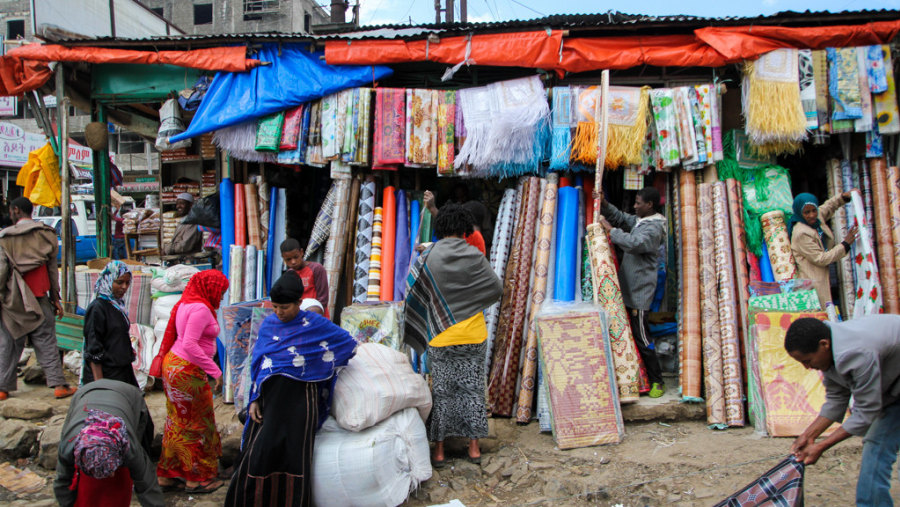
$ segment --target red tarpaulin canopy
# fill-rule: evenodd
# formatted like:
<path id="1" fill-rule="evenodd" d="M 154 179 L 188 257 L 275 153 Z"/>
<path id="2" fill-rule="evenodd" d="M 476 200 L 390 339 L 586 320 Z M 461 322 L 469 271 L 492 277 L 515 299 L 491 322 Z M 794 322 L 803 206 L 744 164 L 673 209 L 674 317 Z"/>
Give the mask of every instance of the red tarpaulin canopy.
<path id="1" fill-rule="evenodd" d="M 655 36 L 579 37 L 562 38 L 562 31 L 545 31 L 446 37 L 437 42 L 393 40 L 326 41 L 325 60 L 330 64 L 370 65 L 426 61 L 455 64 L 465 61 L 467 45 L 471 39 L 470 59 L 476 65 L 530 67 L 569 72 L 581 72 L 604 69 L 623 69 L 643 65 L 687 67 L 716 67 L 755 58 L 774 49 L 791 47 L 817 49 L 889 43 L 900 30 L 900 19 L 862 24 L 796 28 L 771 26 L 710 27 L 695 30 L 693 34 Z"/>
<path id="2" fill-rule="evenodd" d="M 55 61 L 65 61 L 95 63 L 166 64 L 212 71 L 242 72 L 254 68 L 262 63 L 257 60 L 246 58 L 246 48 L 242 46 L 221 47 L 183 51 L 143 51 L 89 47 L 78 47 L 72 48 L 56 45 L 31 44 L 10 51 L 0 59 L 0 96 L 18 95 L 42 86 L 53 75 L 47 63 Z"/>

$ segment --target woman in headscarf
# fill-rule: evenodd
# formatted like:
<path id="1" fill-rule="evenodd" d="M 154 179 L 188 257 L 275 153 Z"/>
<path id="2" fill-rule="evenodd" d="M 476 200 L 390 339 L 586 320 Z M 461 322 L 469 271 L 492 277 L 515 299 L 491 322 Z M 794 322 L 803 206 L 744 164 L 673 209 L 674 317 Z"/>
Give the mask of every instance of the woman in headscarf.
<path id="1" fill-rule="evenodd" d="M 481 456 L 478 439 L 488 436 L 487 412 L 485 407 L 486 353 L 487 330 L 483 311 L 499 299 L 502 293 L 502 285 L 485 256 L 464 238 L 473 231 L 474 219 L 469 211 L 457 204 L 446 204 L 439 212 L 435 220 L 435 233 L 440 239 L 421 254 L 410 271 L 405 309 L 405 342 L 421 353 L 427 348 L 433 387 L 433 407 L 427 423 L 428 437 L 436 443 L 432 460 L 435 468 L 445 465 L 444 441 L 447 436 L 469 437 L 468 460 L 480 464 Z"/>
<path id="2" fill-rule="evenodd" d="M 164 428 L 161 454 L 157 469 L 160 485 L 166 489 L 180 487 L 179 480 L 186 481 L 186 492 L 194 494 L 210 493 L 223 485 L 223 481 L 218 480 L 218 459 L 221 454 L 221 444 L 215 421 L 212 393 L 207 377 L 214 377 L 216 391 L 222 386 L 222 372 L 212 359 L 216 349 L 216 338 L 219 333 L 216 311 L 228 286 L 228 279 L 218 270 L 206 270 L 193 275 L 189 281 L 181 298 L 172 310 L 157 359 L 163 356 L 161 374 L 167 399 L 167 417 Z M 158 361 L 154 360 L 150 374 L 156 376 L 159 372 Z"/>
<path id="3" fill-rule="evenodd" d="M 126 264 L 119 261 L 112 261 L 104 268 L 95 284 L 96 297 L 87 308 L 84 321 L 84 362 L 82 383 L 87 384 L 95 380 L 107 378 L 138 386 L 132 365 L 135 355 L 132 347 L 129 333 L 130 323 L 123 298 L 130 286 L 133 276 Z"/>
<path id="4" fill-rule="evenodd" d="M 857 234 L 857 226 L 851 227 L 839 245 L 833 245 L 834 237 L 831 230 L 826 223 L 841 206 L 850 201 L 850 192 L 845 192 L 828 200 L 820 207 L 817 198 L 810 193 L 802 193 L 796 196 L 793 203 L 793 215 L 790 221 L 791 248 L 798 267 L 798 278 L 813 280 L 822 309 L 826 308 L 827 303 L 832 301 L 829 276 L 829 265 L 839 260 L 848 254 Z"/>
<path id="5" fill-rule="evenodd" d="M 149 456 L 153 435 L 153 423 L 141 392 L 137 387 L 108 379 L 98 379 L 79 390 L 72 399 L 60 436 L 54 493 L 60 506 L 111 507 L 125 507 L 131 504 L 132 490 L 143 507 L 163 507 L 164 498 L 156 479 L 155 468 Z"/>
<path id="6" fill-rule="evenodd" d="M 304 288 L 300 279 L 294 272 L 287 272 L 273 285 L 270 294 L 275 314 L 263 320 L 252 354 L 250 391 L 247 423 L 244 430 L 241 455 L 230 484 L 225 503 L 229 506 L 260 505 L 301 506 L 312 505 L 312 463 L 315 434 L 328 415 L 337 369 L 346 365 L 355 352 L 357 344 L 347 332 L 317 313 L 299 309 Z M 327 499 L 320 499 L 320 504 L 327 503 Z"/>

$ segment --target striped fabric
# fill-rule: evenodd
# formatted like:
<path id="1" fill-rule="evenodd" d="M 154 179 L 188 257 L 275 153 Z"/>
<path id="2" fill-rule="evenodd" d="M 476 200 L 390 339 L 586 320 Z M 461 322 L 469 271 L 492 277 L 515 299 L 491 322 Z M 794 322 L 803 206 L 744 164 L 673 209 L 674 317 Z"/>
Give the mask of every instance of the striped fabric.
<path id="1" fill-rule="evenodd" d="M 767 505 L 786 507 L 798 507 L 803 505 L 803 482 L 805 466 L 792 456 L 784 460 L 746 487 L 719 503 L 714 507 L 745 507 Z"/>

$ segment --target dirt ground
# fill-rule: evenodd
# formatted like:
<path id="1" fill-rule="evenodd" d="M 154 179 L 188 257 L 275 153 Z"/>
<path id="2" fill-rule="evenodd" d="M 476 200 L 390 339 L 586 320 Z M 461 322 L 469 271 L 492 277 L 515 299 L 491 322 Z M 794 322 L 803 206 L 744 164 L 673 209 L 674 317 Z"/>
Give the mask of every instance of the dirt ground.
<path id="1" fill-rule="evenodd" d="M 483 461 L 480 467 L 465 461 L 465 441 L 448 440 L 448 466 L 437 471 L 412 494 L 406 505 L 423 506 L 445 503 L 456 498 L 466 506 L 509 505 L 538 505 L 567 506 L 588 504 L 606 506 L 708 506 L 713 505 L 768 470 L 787 455 L 791 440 L 760 437 L 750 427 L 717 431 L 708 429 L 703 421 L 656 421 L 626 422 L 626 436 L 621 444 L 561 451 L 556 447 L 552 435 L 540 432 L 538 424 L 518 425 L 512 419 L 491 419 L 491 437 L 482 440 Z M 818 464 L 807 469 L 805 482 L 806 506 L 853 505 L 862 440 L 855 438 L 841 444 L 825 454 Z M 47 478 L 47 486 L 39 493 L 20 498 L 0 486 L 0 504 L 28 507 L 55 505 L 52 490 L 53 471 L 43 469 L 31 459 L 17 463 Z M 234 451 L 240 428 L 231 405 L 225 405 L 217 398 L 217 419 L 224 445 Z M 167 505 L 207 507 L 222 504 L 225 494 L 225 488 L 210 495 L 167 494 Z M 55 414 L 65 414 L 68 400 L 54 400 L 48 388 L 24 385 L 14 396 L 51 403 Z M 158 434 L 162 429 L 165 416 L 165 399 L 162 392 L 156 391 L 146 396 Z M 894 486 L 894 500 L 900 502 L 900 487 Z"/>

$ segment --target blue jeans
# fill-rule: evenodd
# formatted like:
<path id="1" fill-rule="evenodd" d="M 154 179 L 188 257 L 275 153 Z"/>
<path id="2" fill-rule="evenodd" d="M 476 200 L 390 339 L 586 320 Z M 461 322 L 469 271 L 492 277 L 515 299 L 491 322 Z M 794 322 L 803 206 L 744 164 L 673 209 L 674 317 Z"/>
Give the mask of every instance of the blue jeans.
<path id="1" fill-rule="evenodd" d="M 112 259 L 125 259 L 127 256 L 127 252 L 124 238 L 113 238 L 112 243 Z"/>
<path id="2" fill-rule="evenodd" d="M 882 414 L 870 427 L 864 439 L 862 458 L 857 488 L 857 505 L 870 507 L 894 506 L 890 493 L 890 481 L 894 464 L 897 459 L 900 448 L 900 401 L 884 409 Z"/>

